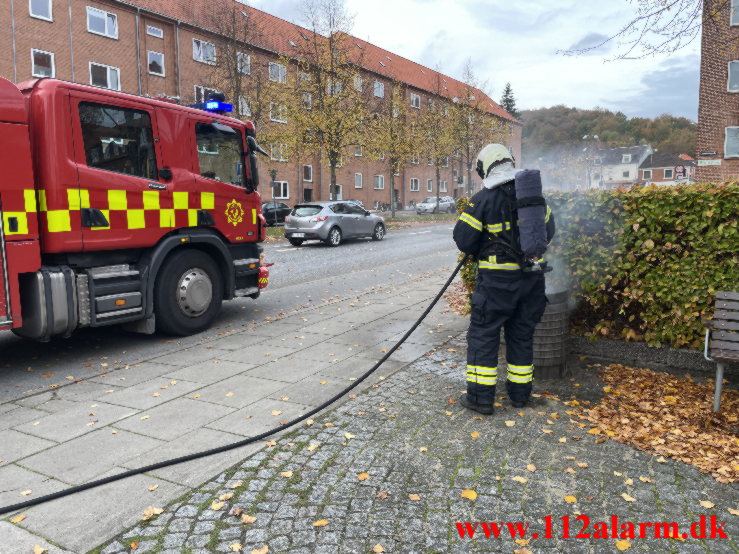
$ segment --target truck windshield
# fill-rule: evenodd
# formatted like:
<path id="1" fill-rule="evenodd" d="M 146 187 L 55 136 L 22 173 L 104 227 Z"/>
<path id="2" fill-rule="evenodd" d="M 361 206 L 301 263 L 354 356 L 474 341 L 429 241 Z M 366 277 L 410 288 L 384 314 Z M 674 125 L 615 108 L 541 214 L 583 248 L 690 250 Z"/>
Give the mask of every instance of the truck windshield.
<path id="1" fill-rule="evenodd" d="M 197 123 L 195 128 L 198 159 L 201 176 L 243 187 L 244 181 L 244 167 L 243 144 L 241 132 L 221 124 Z"/>

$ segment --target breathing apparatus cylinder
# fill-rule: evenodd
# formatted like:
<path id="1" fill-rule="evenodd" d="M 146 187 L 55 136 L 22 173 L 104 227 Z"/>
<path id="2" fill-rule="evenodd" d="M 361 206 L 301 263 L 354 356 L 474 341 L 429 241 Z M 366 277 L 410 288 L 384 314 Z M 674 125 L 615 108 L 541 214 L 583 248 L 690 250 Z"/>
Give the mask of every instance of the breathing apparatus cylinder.
<path id="1" fill-rule="evenodd" d="M 546 265 L 538 262 L 547 249 L 546 212 L 546 205 L 543 195 L 541 176 L 539 170 L 522 170 L 517 173 L 515 179 L 515 188 L 518 216 L 519 244 L 526 263 L 523 271 L 547 271 Z"/>

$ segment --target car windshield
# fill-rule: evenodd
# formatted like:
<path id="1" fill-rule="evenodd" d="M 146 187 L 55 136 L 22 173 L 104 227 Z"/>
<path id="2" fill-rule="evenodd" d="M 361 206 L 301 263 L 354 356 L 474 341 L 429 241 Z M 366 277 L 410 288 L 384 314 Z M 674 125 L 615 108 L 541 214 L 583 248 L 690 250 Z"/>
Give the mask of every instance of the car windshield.
<path id="1" fill-rule="evenodd" d="M 301 217 L 312 216 L 318 214 L 323 210 L 322 206 L 310 205 L 297 205 L 292 211 L 291 215 Z"/>
<path id="2" fill-rule="evenodd" d="M 429 197 L 425 199 L 423 203 L 436 203 L 436 197 Z"/>

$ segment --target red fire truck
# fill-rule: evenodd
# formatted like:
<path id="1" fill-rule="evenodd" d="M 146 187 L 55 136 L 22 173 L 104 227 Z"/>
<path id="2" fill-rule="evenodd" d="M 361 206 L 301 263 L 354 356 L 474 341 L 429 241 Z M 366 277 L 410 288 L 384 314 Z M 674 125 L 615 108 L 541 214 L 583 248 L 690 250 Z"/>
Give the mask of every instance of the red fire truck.
<path id="1" fill-rule="evenodd" d="M 0 330 L 12 329 L 18 335 L 44 341 L 58 335 L 66 336 L 79 327 L 124 324 L 133 331 L 188 335 L 205 330 L 214 321 L 223 300 L 238 297 L 256 298 L 268 282 L 268 269 L 262 263 L 261 244 L 267 233 L 258 188 L 256 153 L 263 152 L 256 142 L 254 125 L 216 113 L 157 100 L 51 79 L 34 80 L 16 85 L 0 77 Z"/>

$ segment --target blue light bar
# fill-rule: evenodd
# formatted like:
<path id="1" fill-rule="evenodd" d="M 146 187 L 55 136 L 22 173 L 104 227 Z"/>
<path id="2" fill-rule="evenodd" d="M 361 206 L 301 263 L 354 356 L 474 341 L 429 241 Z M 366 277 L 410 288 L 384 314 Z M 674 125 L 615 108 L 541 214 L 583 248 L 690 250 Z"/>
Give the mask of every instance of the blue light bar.
<path id="1" fill-rule="evenodd" d="M 209 101 L 205 103 L 205 109 L 209 111 L 214 111 L 233 112 L 233 105 L 231 104 L 215 101 Z"/>

